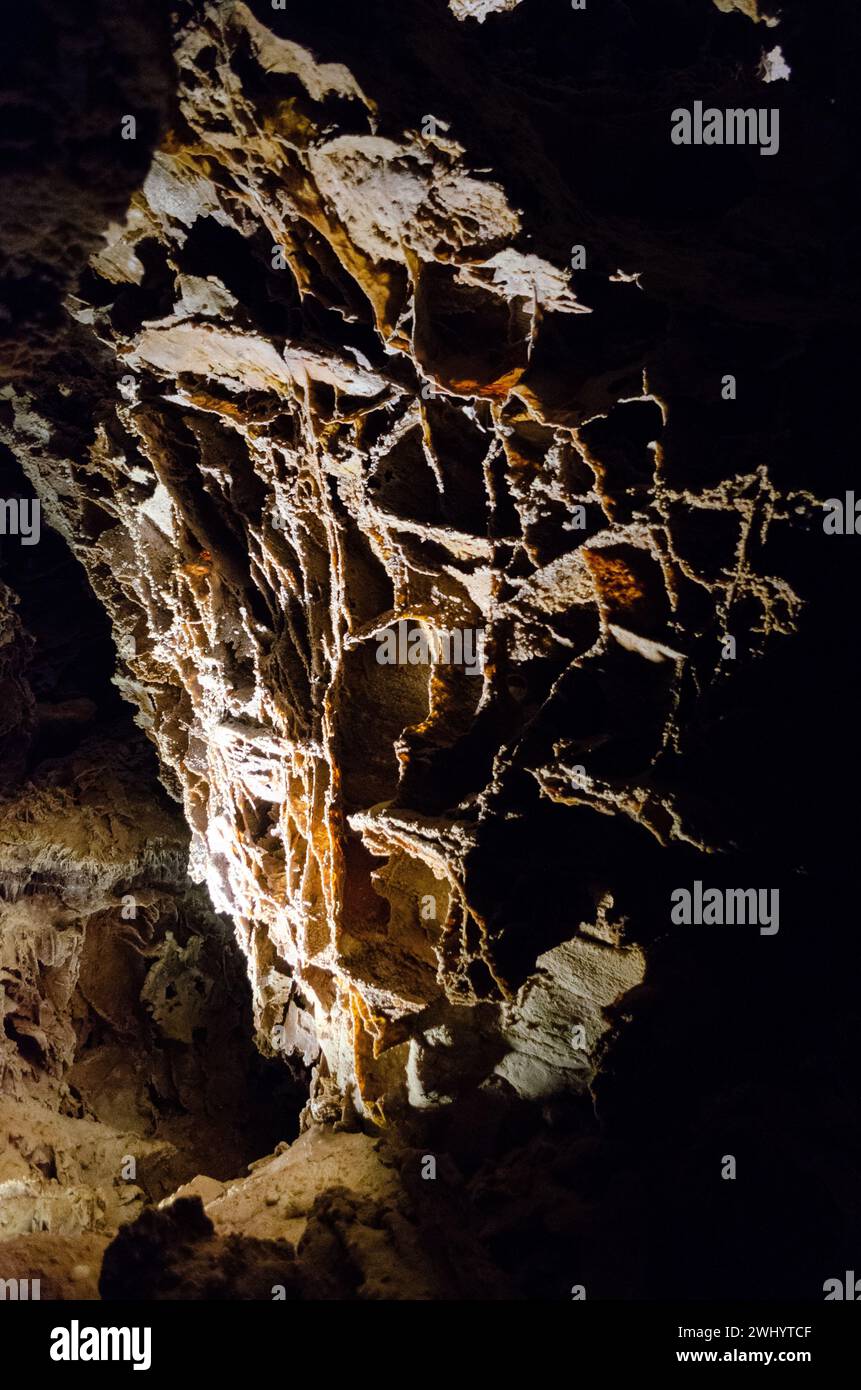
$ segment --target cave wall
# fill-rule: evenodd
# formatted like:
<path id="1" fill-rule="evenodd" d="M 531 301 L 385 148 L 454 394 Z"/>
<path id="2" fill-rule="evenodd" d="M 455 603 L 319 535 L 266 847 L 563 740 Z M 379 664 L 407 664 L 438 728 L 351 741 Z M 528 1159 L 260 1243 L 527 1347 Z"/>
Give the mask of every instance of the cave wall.
<path id="1" fill-rule="evenodd" d="M 104 1245 L 116 1228 L 202 1170 L 226 1179 L 269 1146 L 297 1132 L 298 1110 L 290 1073 L 273 1077 L 252 1045 L 250 991 L 229 923 L 215 914 L 205 893 L 187 880 L 189 830 L 157 779 L 156 757 L 109 680 L 116 661 L 108 622 L 66 545 L 56 534 L 46 533 L 32 546 L 4 537 L 2 607 L 5 749 L 0 817 L 0 1080 L 0 1241 L 45 1232 L 47 1250 L 82 1236 Z M 3 496 L 28 491 L 10 457 L 0 459 Z M 254 1105 L 261 1088 L 265 1090 L 266 1116 Z"/>
<path id="2" fill-rule="evenodd" d="M 365 1126 L 456 1153 L 497 1259 L 510 1266 L 511 1231 L 537 1230 L 520 1275 L 531 1288 L 554 1289 L 559 1258 L 545 1214 L 563 1209 L 555 1235 L 616 1292 L 677 1280 L 675 1226 L 659 1249 L 644 1194 L 665 1214 L 683 1168 L 684 1210 L 702 1203 L 709 1149 L 696 1127 L 703 1119 L 751 1148 L 757 1205 L 792 1134 L 850 1122 L 841 1087 L 817 1082 L 847 1045 L 836 1033 L 850 896 L 838 791 L 847 771 L 806 750 L 828 729 L 851 729 L 851 686 L 839 604 L 855 573 L 850 554 L 822 532 L 822 502 L 845 487 L 844 460 L 826 442 L 851 420 L 851 376 L 844 345 L 859 302 L 840 190 L 851 166 L 849 81 L 836 60 L 851 7 L 825 20 L 787 2 L 777 17 L 731 3 L 552 4 L 295 4 L 288 12 L 230 1 L 95 15 L 81 31 L 54 30 L 51 102 L 29 93 L 12 152 L 43 171 L 22 196 L 14 164 L 2 222 L 13 249 L 0 411 L 3 437 L 111 619 L 119 687 L 158 754 L 161 779 L 190 827 L 189 873 L 235 926 L 250 981 L 258 1048 L 314 1069 L 306 1121 Z M 784 911 L 777 937 L 734 945 L 671 931 L 669 893 L 692 880 L 778 888 Z M 774 105 L 782 115 L 780 152 L 672 146 L 668 114 L 685 95 L 719 105 Z M 387 634 L 437 643 L 453 632 L 481 634 L 481 670 L 446 661 L 380 663 Z M 18 759 L 34 722 L 14 614 L 1 652 Z M 847 1180 L 829 1153 L 813 1144 L 823 1248 L 840 1226 Z M 535 1131 L 561 1124 L 559 1189 L 553 1189 Z M 613 1270 L 603 1246 L 623 1227 L 648 1254 Z M 93 105 L 62 73 L 116 74 Z M 803 1165 L 763 1218 L 774 1240 Z M 766 55 L 779 39 L 791 76 L 772 82 Z M 757 1291 L 772 1279 L 773 1249 L 746 1276 Z M 790 1005 L 803 985 L 803 1042 Z M 792 1252 L 781 1278 L 803 1279 Z M 596 1151 L 610 1175 L 595 1189 Z M 569 1208 L 572 1188 L 595 1207 Z M 756 1078 L 782 1076 L 764 1097 Z"/>

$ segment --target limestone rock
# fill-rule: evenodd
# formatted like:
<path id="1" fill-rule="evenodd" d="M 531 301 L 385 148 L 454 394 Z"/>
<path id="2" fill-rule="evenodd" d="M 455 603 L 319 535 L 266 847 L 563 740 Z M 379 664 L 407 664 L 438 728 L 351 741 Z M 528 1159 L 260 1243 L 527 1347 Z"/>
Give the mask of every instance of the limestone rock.
<path id="1" fill-rule="evenodd" d="M 0 465 L 12 491 L 40 501 L 46 540 L 8 552 L 0 592 L 1 1121 L 12 1137 L 0 1206 L 16 1242 L 35 1223 L 56 1240 L 115 1236 L 100 1276 L 103 1297 L 294 1297 L 558 1297 L 580 1273 L 597 1297 L 817 1296 L 806 1283 L 857 1226 L 848 1167 L 853 1110 L 840 1081 L 851 1051 L 853 848 L 840 800 L 857 775 L 845 602 L 857 575 L 851 539 L 824 535 L 821 504 L 848 488 L 840 434 L 854 439 L 854 380 L 844 342 L 857 338 L 856 258 L 840 192 L 853 171 L 852 78 L 837 62 L 858 15 L 846 2 L 833 22 L 790 0 L 779 11 L 783 81 L 763 83 L 763 32 L 777 21 L 748 0 L 591 5 L 369 0 L 358 19 L 335 0 L 277 10 L 259 0 L 105 6 L 23 45 L 0 228 L 11 255 L 0 349 Z M 779 885 L 784 916 L 776 938 L 695 936 L 672 929 L 670 892 L 689 882 Z M 673 145 L 669 116 L 686 99 L 780 110 L 781 151 Z M 730 1140 L 749 1155 L 750 1184 L 722 1207 L 707 1166 Z M 695 1218 L 719 1255 L 689 1276 L 684 1244 Z M 140 1189 L 128 1203 L 115 1169 L 121 1150 L 141 1159 Z M 48 10 L 36 2 L 24 39 L 45 34 Z"/>

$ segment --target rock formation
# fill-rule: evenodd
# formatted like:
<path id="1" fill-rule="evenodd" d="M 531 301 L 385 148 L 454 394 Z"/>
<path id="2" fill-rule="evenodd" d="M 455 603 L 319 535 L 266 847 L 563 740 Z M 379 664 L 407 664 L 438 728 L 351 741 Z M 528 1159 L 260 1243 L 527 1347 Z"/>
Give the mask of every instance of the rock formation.
<path id="1" fill-rule="evenodd" d="M 852 729 L 840 594 L 853 577 L 852 539 L 824 535 L 821 504 L 850 485 L 824 433 L 848 424 L 853 390 L 842 342 L 859 302 L 841 192 L 852 158 L 838 28 L 788 2 L 774 18 L 739 0 L 574 7 L 535 0 L 273 7 L 261 0 L 111 7 L 103 0 L 74 25 L 39 5 L 22 17 L 3 134 L 10 171 L 0 221 L 8 257 L 0 354 L 4 496 L 39 500 L 44 531 L 37 547 L 5 537 L 0 613 L 0 971 L 2 975 L 0 1233 L 9 1261 L 41 1259 L 53 1291 L 68 1294 L 77 1267 L 91 1296 L 103 1244 L 102 1297 L 376 1297 L 565 1297 L 575 1283 L 601 1298 L 674 1293 L 816 1296 L 849 1234 L 851 1105 L 842 1088 L 852 887 L 838 789 L 853 753 L 830 760 L 817 741 Z M 693 881 L 780 891 L 780 931 L 681 929 L 670 922 L 671 891 Z M 780 110 L 780 150 L 674 146 L 671 110 L 694 102 Z M 692 1212 L 714 1258 L 684 1255 Z M 723 1153 L 740 1154 L 746 1184 L 720 1183 Z M 761 1245 L 744 1249 L 756 1211 Z"/>

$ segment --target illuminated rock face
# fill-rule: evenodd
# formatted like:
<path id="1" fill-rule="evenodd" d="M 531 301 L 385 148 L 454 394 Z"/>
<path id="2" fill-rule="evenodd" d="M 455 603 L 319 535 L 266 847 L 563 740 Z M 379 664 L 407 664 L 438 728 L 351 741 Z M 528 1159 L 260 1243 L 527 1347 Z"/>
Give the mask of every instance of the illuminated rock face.
<path id="1" fill-rule="evenodd" d="M 556 862 L 571 815 L 552 817 L 549 875 L 557 900 L 547 907 L 504 900 L 525 885 L 488 891 L 489 846 L 510 832 L 506 783 L 528 781 L 531 802 L 618 805 L 666 830 L 673 814 L 642 788 L 610 788 L 599 774 L 557 762 L 546 733 L 531 750 L 523 740 L 557 683 L 605 662 L 650 668 L 654 757 L 668 738 L 682 654 L 668 644 L 671 608 L 656 527 L 617 521 L 590 457 L 588 408 L 549 404 L 539 364 L 545 321 L 573 326 L 593 313 L 572 289 L 567 269 L 517 247 L 524 220 L 494 180 L 471 173 L 468 153 L 429 116 L 421 128 L 383 136 L 375 100 L 349 72 L 268 31 L 243 4 L 218 6 L 174 37 L 182 128 L 166 136 L 123 224 L 114 224 L 68 302 L 72 317 L 109 347 L 114 378 L 87 451 L 98 493 L 82 507 L 70 496 L 70 465 L 32 444 L 23 457 L 51 519 L 69 539 L 114 620 L 122 692 L 137 705 L 192 829 L 191 871 L 237 924 L 248 959 L 262 1047 L 322 1056 L 320 1072 L 367 1117 L 448 1100 L 494 1075 L 531 1098 L 583 1087 L 605 1007 L 642 976 L 640 953 L 622 943 L 599 892 L 584 895 Z M 642 419 L 640 465 L 653 468 L 664 411 L 635 360 L 619 366 L 620 418 Z M 481 1000 L 483 1046 L 463 1079 L 449 1054 Z M 633 281 L 610 287 L 635 317 L 641 292 Z M 545 970 L 554 976 L 547 1017 L 533 1007 Z M 533 942 L 521 943 L 531 916 L 544 920 Z M 594 409 L 614 394 L 598 384 Z"/>
<path id="2" fill-rule="evenodd" d="M 408 1137 L 431 1133 L 473 1173 L 490 1152 L 505 1155 L 493 1180 L 474 1179 L 499 1247 L 575 1195 L 573 1213 L 555 1223 L 614 1297 L 652 1286 L 642 1269 L 613 1269 L 604 1253 L 627 1222 L 646 1246 L 653 1237 L 636 1184 L 667 1202 L 680 1183 L 697 1207 L 699 1139 L 686 1129 L 699 1093 L 744 1130 L 749 1033 L 784 1065 L 787 1020 L 771 1015 L 772 965 L 669 938 L 671 892 L 695 881 L 779 890 L 803 912 L 816 897 L 802 880 L 837 832 L 827 764 L 805 772 L 818 823 L 796 815 L 787 774 L 799 730 L 846 722 L 815 676 L 841 632 L 831 601 L 852 570 L 821 533 L 821 501 L 846 489 L 812 422 L 845 413 L 850 384 L 833 336 L 848 303 L 845 232 L 834 195 L 849 159 L 836 127 L 808 104 L 825 77 L 804 71 L 801 8 L 788 3 L 779 33 L 791 80 L 763 85 L 757 5 L 609 5 L 561 15 L 539 1 L 364 6 L 360 20 L 337 2 L 283 12 L 232 2 L 186 7 L 152 27 L 139 4 L 109 42 L 128 59 L 84 123 L 73 83 L 45 118 L 51 155 L 26 195 L 38 236 L 2 208 L 16 244 L 10 342 L 1 345 L 0 425 L 54 527 L 68 542 L 112 621 L 119 687 L 157 751 L 162 778 L 189 825 L 189 872 L 234 924 L 247 966 L 259 1049 L 313 1069 L 302 1152 L 316 1153 L 316 1121 Z M 692 97 L 722 109 L 784 102 L 780 153 L 673 146 L 670 119 L 681 80 Z M 12 615 L 0 659 L 19 761 L 37 723 Z M 580 1198 L 594 1201 L 593 1098 L 609 1133 L 607 1221 L 583 1215 Z M 545 1121 L 571 1174 L 532 1197 Z M 817 975 L 786 918 L 779 937 L 784 984 Z M 553 1249 L 522 1274 L 530 1288 L 557 1289 Z M 166 952 L 150 985 L 156 993 L 195 965 Z M 97 77 L 102 59 L 83 37 L 78 58 Z M 831 247 L 828 276 L 811 274 L 810 255 Z"/>
<path id="3" fill-rule="evenodd" d="M 633 247 L 621 271 L 570 228 L 573 266 L 529 249 L 539 230 L 441 115 L 389 116 L 385 91 L 275 31 L 243 3 L 218 3 L 172 32 L 177 108 L 124 219 L 114 221 L 66 300 L 75 347 L 90 352 L 95 382 L 69 384 L 92 408 L 74 459 L 44 443 L 39 399 L 14 404 L 17 447 L 51 521 L 68 539 L 113 619 L 121 691 L 134 703 L 192 831 L 190 871 L 236 924 L 248 962 L 260 1047 L 320 1061 L 310 1111 L 318 1117 L 344 1102 L 379 1123 L 406 1107 L 429 1108 L 490 1082 L 536 1100 L 585 1086 L 608 1006 L 643 977 L 611 845 L 627 852 L 626 825 L 659 846 L 727 847 L 737 829 L 701 800 L 680 759 L 694 691 L 728 680 L 723 642 L 743 606 L 747 658 L 794 629 L 800 604 L 791 584 L 757 558 L 762 540 L 812 504 L 781 489 L 754 457 L 690 483 L 680 472 L 668 367 L 657 341 L 666 310 L 644 291 Z M 722 410 L 719 375 L 701 386 Z"/>
<path id="4" fill-rule="evenodd" d="M 3 559 L 7 584 L 0 595 L 6 749 L 0 835 L 0 1266 L 36 1264 L 49 1277 L 45 1297 L 83 1290 L 67 1282 L 76 1263 L 87 1266 L 93 1292 L 99 1270 L 95 1258 L 116 1228 L 202 1170 L 230 1178 L 262 1150 L 296 1132 L 300 1099 L 291 1092 L 291 1075 L 276 1063 L 264 1063 L 252 1046 L 250 993 L 231 929 L 187 878 L 189 831 L 156 779 L 155 758 L 107 682 L 114 658 L 107 622 L 62 541 L 47 533 L 33 551 L 9 550 Z M 0 469 L 4 496 L 22 484 L 3 458 Z"/>

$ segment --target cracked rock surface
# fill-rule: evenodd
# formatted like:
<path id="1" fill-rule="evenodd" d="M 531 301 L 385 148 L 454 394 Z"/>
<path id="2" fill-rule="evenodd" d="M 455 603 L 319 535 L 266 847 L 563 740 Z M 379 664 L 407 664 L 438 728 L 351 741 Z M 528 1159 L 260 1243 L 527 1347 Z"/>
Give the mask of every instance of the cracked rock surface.
<path id="1" fill-rule="evenodd" d="M 11 556 L 5 570 L 28 597 L 14 608 L 9 586 L 3 596 L 10 714 L 20 721 L 9 739 L 21 756 L 6 763 L 7 784 L 0 808 L 0 1124 L 5 1138 L 0 1163 L 0 1237 L 4 1242 L 35 1233 L 37 1255 L 51 1271 L 70 1237 L 80 1239 L 93 1290 L 98 1269 L 89 1263 L 90 1237 L 104 1244 L 112 1231 L 201 1169 L 229 1177 L 275 1135 L 280 1139 L 278 1113 L 287 1087 L 269 1076 L 266 1103 L 272 1113 L 262 1125 L 253 1104 L 263 1065 L 250 1042 L 251 1011 L 247 983 L 227 925 L 187 878 L 188 830 L 157 781 L 151 752 L 100 678 L 100 667 L 112 657 L 107 624 L 57 537 L 42 539 L 37 560 Z M 60 577 L 68 612 L 45 601 Z"/>
<path id="2" fill-rule="evenodd" d="M 0 434 L 55 539 L 75 556 L 111 625 L 117 687 L 158 757 L 159 790 L 133 733 L 113 734 L 84 686 L 34 691 L 26 666 L 50 645 L 15 601 L 34 581 L 25 546 L 0 593 L 1 933 L 5 1007 L 0 1105 L 43 1107 L 46 1126 L 96 1124 L 102 1145 L 166 1146 L 169 1177 L 146 1188 L 102 1270 L 102 1296 L 140 1296 L 267 1297 L 270 1282 L 298 1297 L 470 1297 L 488 1279 L 498 1293 L 560 1297 L 583 1269 L 600 1297 L 682 1289 L 681 1231 L 695 1209 L 722 1249 L 697 1293 L 797 1294 L 807 1276 L 786 1237 L 785 1208 L 805 1181 L 791 1135 L 852 1128 L 851 1106 L 833 1078 L 842 983 L 828 973 L 847 946 L 838 768 L 807 753 L 810 740 L 852 725 L 838 605 L 852 561 L 821 529 L 822 502 L 846 486 L 817 423 L 849 421 L 853 386 L 840 341 L 859 305 L 838 191 L 849 170 L 848 84 L 831 70 L 836 32 L 787 1 L 777 29 L 790 81 L 762 85 L 763 33 L 774 20 L 742 1 L 594 6 L 582 14 L 538 0 L 293 5 L 182 2 L 169 9 L 132 3 L 121 21 L 99 4 L 81 29 L 51 28 L 52 106 L 31 87 L 18 113 L 2 229 L 11 253 L 0 367 Z M 252 1060 L 223 919 L 233 923 L 250 989 L 255 1045 L 286 1080 L 310 1074 L 299 1139 L 230 1187 L 251 1156 L 238 1134 Z M 668 894 L 695 880 L 780 887 L 784 917 L 774 943 L 673 935 Z M 781 153 L 673 147 L 668 113 L 689 94 L 721 105 L 778 104 Z M 850 1174 L 817 1143 L 811 1243 L 839 1261 Z M 753 1184 L 729 1219 L 704 1175 L 730 1134 L 750 1158 Z M 9 1235 L 34 1219 L 29 1194 L 60 1172 L 15 1147 L 8 1177 L 27 1189 Z M 734 1252 L 751 1208 L 762 1213 L 763 1249 L 740 1274 Z M 81 72 L 117 74 L 91 101 L 64 74 L 71 58 Z M 56 1232 L 113 1230 L 122 1218 L 110 1216 L 52 1219 Z M 462 1236 L 461 1257 L 433 1245 L 431 1215 Z M 444 1167 L 439 1187 L 415 1178 L 428 1152 Z M 63 1170 L 87 1200 L 103 1180 Z M 827 884 L 821 948 L 808 932 Z M 199 1162 L 211 1113 L 217 1161 Z M 186 1203 L 151 1207 L 193 1178 Z M 790 1166 L 778 1191 L 770 1181 L 777 1152 Z M 135 922 L 119 916 L 126 893 L 142 904 Z M 803 987 L 802 1044 L 790 1013 Z"/>

